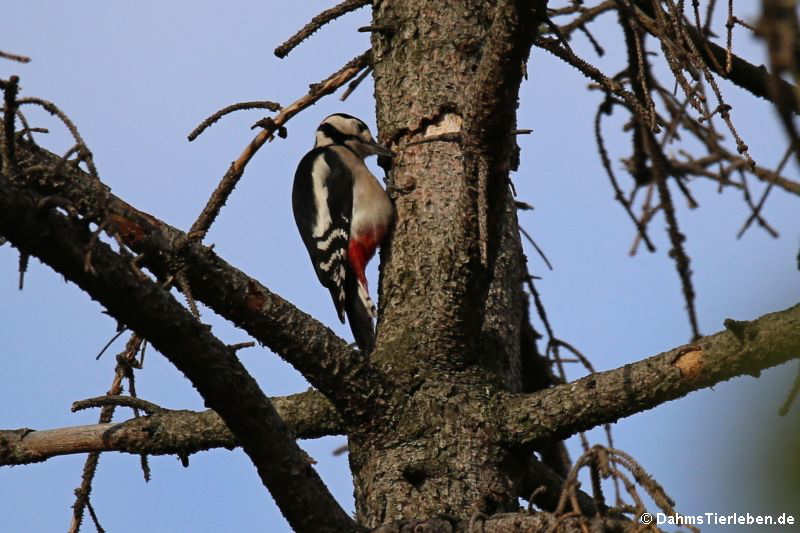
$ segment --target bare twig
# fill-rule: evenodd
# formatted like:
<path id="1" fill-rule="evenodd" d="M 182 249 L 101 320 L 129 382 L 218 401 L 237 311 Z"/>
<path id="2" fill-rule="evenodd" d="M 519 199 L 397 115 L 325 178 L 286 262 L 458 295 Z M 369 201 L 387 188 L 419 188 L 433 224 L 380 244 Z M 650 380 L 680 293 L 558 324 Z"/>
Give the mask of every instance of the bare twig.
<path id="1" fill-rule="evenodd" d="M 292 50 L 321 27 L 331 21 L 359 8 L 371 3 L 371 0 L 345 0 L 339 4 L 313 17 L 310 22 L 294 35 L 274 50 L 275 55 L 280 58 L 286 57 L 289 53 Z"/>
<path id="2" fill-rule="evenodd" d="M 668 227 L 668 233 L 672 246 L 669 254 L 675 262 L 682 286 L 692 332 L 693 341 L 700 337 L 696 311 L 694 304 L 695 293 L 691 279 L 690 260 L 683 247 L 684 235 L 680 232 L 667 182 L 667 176 L 660 157 L 656 156 L 657 144 L 651 133 L 647 132 L 644 136 L 647 149 L 653 162 L 653 168 L 662 208 L 664 212 Z"/>
<path id="3" fill-rule="evenodd" d="M 188 279 L 184 270 L 180 269 L 175 272 L 174 277 L 189 306 L 191 312 L 195 318 L 200 318 L 200 314 L 195 300 L 192 294 L 191 288 Z"/>
<path id="4" fill-rule="evenodd" d="M 278 103 L 270 101 L 248 101 L 234 104 L 226 107 L 214 113 L 198 125 L 188 136 L 188 140 L 192 141 L 198 137 L 202 132 L 221 118 L 226 115 L 239 110 L 252 109 L 267 109 L 273 111 L 277 111 L 282 107 Z"/>
<path id="5" fill-rule="evenodd" d="M 41 99 L 33 97 L 29 97 L 17 100 L 18 105 L 29 104 L 39 105 L 51 114 L 59 118 L 65 125 L 72 135 L 76 142 L 82 160 L 86 162 L 90 174 L 95 177 L 99 177 L 93 161 L 93 157 L 91 152 L 79 133 L 75 125 L 64 112 L 51 102 Z"/>
<path id="6" fill-rule="evenodd" d="M 22 63 L 27 63 L 31 61 L 29 57 L 13 54 L 0 50 L 0 58 L 2 58 Z"/>
<path id="7" fill-rule="evenodd" d="M 769 227 L 761 217 L 760 212 L 774 184 L 773 182 L 770 182 L 765 189 L 757 205 L 752 208 L 752 212 L 741 228 L 736 237 L 740 239 L 754 220 L 758 220 L 760 225 L 766 229 L 771 233 L 773 237 L 777 237 L 777 233 Z M 793 145 L 791 142 L 783 157 L 774 172 L 775 175 L 780 175 L 794 149 Z"/>
<path id="8" fill-rule="evenodd" d="M 19 252 L 18 271 L 19 275 L 18 286 L 18 290 L 22 291 L 24 287 L 24 276 L 27 270 L 29 261 L 29 254 L 23 252 Z"/>
<path id="9" fill-rule="evenodd" d="M 15 143 L 15 119 L 17 112 L 18 103 L 17 99 L 19 76 L 11 76 L 7 82 L 0 80 L 0 89 L 2 89 L 4 94 L 4 105 L 3 109 L 4 113 L 3 121 L 4 125 L 4 134 L 2 139 L 0 139 L 0 146 L 2 146 L 2 165 L 0 165 L 0 169 L 9 175 L 13 174 L 16 168 Z"/>
<path id="10" fill-rule="evenodd" d="M 594 125 L 595 129 L 595 138 L 603 166 L 615 192 L 615 198 L 623 207 L 636 228 L 639 236 L 643 239 L 649 251 L 653 253 L 656 249 L 646 233 L 646 222 L 637 219 L 632 210 L 630 202 L 627 201 L 618 183 L 612 168 L 610 159 L 608 155 L 602 135 L 601 122 L 603 114 L 610 114 L 611 101 L 608 101 L 599 107 L 595 117 Z"/>
<path id="11" fill-rule="evenodd" d="M 521 226 L 518 227 L 520 231 L 526 239 L 532 245 L 544 262 L 548 268 L 551 272 L 553 269 L 552 265 L 544 253 L 538 245 L 533 239 L 527 231 Z"/>
<path id="12" fill-rule="evenodd" d="M 99 460 L 100 452 L 93 452 L 88 454 L 84 467 L 80 486 L 75 489 L 76 500 L 73 506 L 73 515 L 68 533 L 78 533 L 82 521 L 84 510 L 88 504 L 93 480 Z M 131 370 L 118 363 L 115 369 L 115 374 L 108 392 L 106 396 L 118 396 L 122 390 L 122 380 Z M 120 356 L 124 355 L 129 359 L 135 359 L 135 355 L 142 343 L 142 339 L 135 335 L 132 335 Z M 109 423 L 113 417 L 114 405 L 104 405 L 99 416 L 99 423 Z"/>
<path id="13" fill-rule="evenodd" d="M 228 346 L 231 351 L 235 352 L 241 349 L 247 348 L 254 347 L 256 343 L 252 341 L 250 341 L 246 342 L 236 343 Z"/>
<path id="14" fill-rule="evenodd" d="M 339 101 L 345 101 L 350 95 L 360 84 L 372 71 L 372 67 L 368 66 L 357 78 L 350 82 L 347 88 L 342 94 Z"/>
<path id="15" fill-rule="evenodd" d="M 133 396 L 110 395 L 106 395 L 73 402 L 71 409 L 74 412 L 90 408 L 112 406 L 121 406 L 134 408 L 143 411 L 148 414 L 158 413 L 165 410 L 156 404 Z"/>
<path id="16" fill-rule="evenodd" d="M 87 498 L 86 505 L 89 511 L 92 520 L 98 533 L 105 533 L 104 529 L 99 522 L 97 515 L 91 503 L 90 499 Z"/>
<path id="17" fill-rule="evenodd" d="M 121 328 L 115 334 L 104 346 L 97 355 L 95 359 L 98 360 L 113 343 L 115 341 L 128 329 L 126 328 Z"/>
<path id="18" fill-rule="evenodd" d="M 612 10 L 617 4 L 616 0 L 606 0 L 596 5 L 588 8 L 582 8 L 580 15 L 574 18 L 567 23 L 558 27 L 560 33 L 565 39 L 569 39 L 573 31 L 585 27 L 585 25 L 592 21 L 602 14 Z"/>

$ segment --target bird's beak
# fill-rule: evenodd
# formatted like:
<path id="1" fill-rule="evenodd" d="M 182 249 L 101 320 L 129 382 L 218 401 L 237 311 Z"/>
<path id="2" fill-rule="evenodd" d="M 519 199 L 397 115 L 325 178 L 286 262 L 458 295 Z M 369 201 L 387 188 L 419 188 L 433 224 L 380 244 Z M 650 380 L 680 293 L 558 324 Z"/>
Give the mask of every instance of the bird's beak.
<path id="1" fill-rule="evenodd" d="M 396 154 L 383 145 L 380 144 L 374 141 L 368 144 L 370 149 L 371 153 L 381 156 L 394 157 Z"/>

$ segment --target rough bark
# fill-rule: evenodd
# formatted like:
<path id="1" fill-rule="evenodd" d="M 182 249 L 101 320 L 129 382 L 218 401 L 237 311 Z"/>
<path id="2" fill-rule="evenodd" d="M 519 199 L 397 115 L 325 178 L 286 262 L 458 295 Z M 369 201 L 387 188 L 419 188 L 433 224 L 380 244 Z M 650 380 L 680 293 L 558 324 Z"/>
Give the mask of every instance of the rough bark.
<path id="1" fill-rule="evenodd" d="M 164 454 L 177 454 L 184 457 L 197 452 L 220 447 L 231 449 L 241 445 L 239 441 L 216 412 L 212 410 L 198 412 L 183 410 L 163 410 L 148 416 L 144 416 L 117 423 L 96 424 L 47 430 L 36 430 L 25 428 L 10 430 L 0 430 L 0 466 L 25 464 L 43 461 L 55 456 L 79 453 L 117 451 L 135 454 L 159 455 Z M 310 390 L 306 392 L 288 396 L 271 398 L 271 402 L 293 436 L 297 438 L 308 439 L 344 433 L 344 424 L 328 400 L 317 391 Z"/>
<path id="2" fill-rule="evenodd" d="M 534 4 L 523 2 L 470 0 L 465 2 L 378 2 L 373 9 L 373 44 L 378 124 L 383 137 L 398 153 L 389 178 L 398 217 L 390 247 L 383 253 L 378 344 L 372 360 L 397 388 L 386 424 L 368 433 L 356 431 L 350 437 L 350 460 L 355 479 L 358 521 L 370 527 L 398 519 L 444 514 L 465 518 L 477 512 L 515 511 L 519 473 L 527 451 L 498 443 L 486 401 L 499 390 L 520 391 L 521 383 L 519 360 L 523 264 L 515 212 L 509 187 L 509 173 L 514 165 L 517 93 L 536 24 Z"/>

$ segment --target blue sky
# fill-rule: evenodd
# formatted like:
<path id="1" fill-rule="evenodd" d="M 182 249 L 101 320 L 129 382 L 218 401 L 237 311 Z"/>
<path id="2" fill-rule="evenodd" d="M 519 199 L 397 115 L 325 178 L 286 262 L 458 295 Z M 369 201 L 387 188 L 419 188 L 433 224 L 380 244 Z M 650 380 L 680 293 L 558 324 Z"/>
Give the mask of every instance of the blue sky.
<path id="1" fill-rule="evenodd" d="M 23 95 L 53 100 L 73 119 L 93 153 L 101 178 L 120 197 L 180 228 L 189 228 L 224 171 L 255 133 L 248 128 L 261 115 L 245 112 L 224 119 L 191 144 L 185 137 L 205 116 L 232 102 L 267 99 L 287 105 L 369 45 L 368 36 L 354 30 L 369 23 L 369 9 L 362 9 L 325 27 L 282 61 L 271 50 L 330 3 L 216 2 L 59 3 L 32 1 L 11 3 L 0 20 L 0 50 L 27 55 L 34 60 L 27 66 L 0 60 L 0 77 L 19 74 Z M 534 48 L 522 92 L 518 127 L 534 129 L 533 135 L 519 137 L 523 160 L 513 179 L 520 199 L 536 207 L 520 215 L 521 223 L 545 251 L 556 269 L 550 273 L 531 248 L 526 251 L 556 334 L 581 349 L 600 370 L 614 368 L 687 342 L 691 337 L 678 278 L 666 254 L 669 248 L 663 219 L 654 220 L 649 231 L 659 251 L 627 256 L 634 233 L 602 170 L 593 139 L 592 118 L 602 95 L 586 90 L 587 82 L 577 71 Z M 614 424 L 615 445 L 633 455 L 664 486 L 684 514 L 789 511 L 790 498 L 761 503 L 736 487 L 779 476 L 787 466 L 780 459 L 763 464 L 758 454 L 799 415 L 776 416 L 796 372 L 797 362 L 765 372 L 760 379 L 739 378 Z M 122 340 L 98 362 L 93 358 L 113 333 L 115 325 L 90 298 L 33 258 L 21 293 L 17 289 L 17 253 L 7 244 L 0 251 L 0 427 L 44 429 L 97 422 L 97 412 L 69 413 L 70 402 L 106 392 Z M 297 160 L 310 148 L 316 123 L 330 112 L 343 111 L 362 117 L 376 132 L 371 83 L 365 82 L 345 103 L 332 95 L 288 123 L 289 138 L 266 145 L 256 156 L 206 239 L 226 259 L 350 340 L 350 331 L 339 323 L 327 293 L 316 280 L 293 223 L 290 206 L 291 182 Z M 174 457 L 151 457 L 153 480 L 145 484 L 134 455 L 103 454 L 91 500 L 108 531 L 282 531 L 288 528 L 243 452 L 221 450 L 191 456 L 188 470 Z M 781 237 L 778 241 L 754 227 L 739 241 L 735 234 L 750 213 L 735 191 L 718 192 L 710 181 L 691 184 L 701 209 L 689 210 L 679 194 L 674 195 L 692 266 L 701 331 L 718 332 L 725 318 L 747 319 L 797 303 L 800 286 L 795 257 L 800 243 L 796 199 L 775 190 L 764 210 Z M 0 498 L 7 532 L 66 530 L 84 457 L 73 455 L 30 466 L 0 469 Z M 786 145 L 770 106 L 724 83 L 734 120 L 760 165 L 775 166 Z M 202 401 L 185 378 L 152 350 L 136 380 L 139 396 L 172 409 L 203 409 Z M 294 370 L 264 348 L 250 348 L 238 355 L 270 396 L 303 391 L 308 386 Z M 352 486 L 345 456 L 331 456 L 343 437 L 301 442 L 341 505 L 352 511 Z M 29 121 L 52 131 L 38 142 L 59 154 L 72 145 L 65 130 L 47 115 L 29 109 Z M 629 153 L 629 141 L 615 132 L 622 120 L 608 120 L 606 130 L 617 176 L 627 184 L 618 158 Z M 202 317 L 225 342 L 236 343 L 250 339 L 205 308 Z M 764 61 L 760 44 L 737 28 L 735 45 L 756 64 Z M 620 69 L 625 56 L 606 39 L 602 67 L 610 74 Z M 595 59 L 583 37 L 578 35 L 573 44 L 586 57 Z M 792 162 L 784 174 L 798 180 L 797 166 Z M 590 441 L 602 442 L 602 432 L 592 431 Z"/>

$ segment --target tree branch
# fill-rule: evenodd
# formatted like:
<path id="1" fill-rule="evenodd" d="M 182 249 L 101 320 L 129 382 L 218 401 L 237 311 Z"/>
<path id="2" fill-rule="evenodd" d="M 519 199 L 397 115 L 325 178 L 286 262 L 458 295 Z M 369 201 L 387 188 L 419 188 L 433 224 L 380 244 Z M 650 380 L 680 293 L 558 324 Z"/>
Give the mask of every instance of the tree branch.
<path id="1" fill-rule="evenodd" d="M 43 461 L 56 456 L 92 452 L 106 452 L 113 451 L 152 455 L 177 454 L 185 456 L 201 451 L 222 447 L 232 449 L 241 444 L 214 410 L 199 412 L 180 410 L 162 410 L 150 416 L 134 418 L 122 422 L 69 427 L 39 431 L 26 428 L 14 430 L 0 430 L 0 466 L 17 465 Z M 293 436 L 302 439 L 315 438 L 343 433 L 343 422 L 329 401 L 316 390 L 309 391 L 284 397 L 271 398 L 271 402 Z"/>
<path id="2" fill-rule="evenodd" d="M 208 247 L 189 239 L 186 234 L 151 215 L 136 209 L 111 193 L 104 184 L 72 165 L 59 164 L 61 157 L 21 140 L 17 144 L 18 165 L 27 178 L 26 188 L 65 199 L 88 221 L 106 225 L 108 233 L 117 235 L 124 244 L 142 256 L 136 264 L 149 268 L 159 279 L 168 279 L 178 261 L 184 270 L 195 299 L 201 301 L 221 316 L 234 323 L 288 362 L 333 403 L 348 423 L 363 424 L 375 420 L 375 407 L 384 405 L 382 400 L 388 388 L 383 377 L 362 354 L 352 349 L 329 329 L 218 256 Z M 57 165 L 61 169 L 56 175 L 48 171 Z"/>
<path id="3" fill-rule="evenodd" d="M 793 85 L 769 72 L 762 66 L 756 66 L 734 54 L 731 55 L 731 68 L 729 72 L 724 71 L 727 60 L 727 53 L 726 49 L 704 38 L 697 28 L 687 23 L 685 28 L 707 66 L 718 75 L 755 95 L 775 103 L 776 95 L 769 89 L 773 83 L 779 100 L 785 99 L 790 102 L 789 107 L 794 114 L 800 114 L 797 101 L 793 96 L 796 89 Z M 654 19 L 653 2 L 637 0 L 636 5 L 640 11 L 637 15 L 637 19 L 647 31 L 658 39 L 660 32 Z"/>
<path id="4" fill-rule="evenodd" d="M 279 58 L 284 58 L 297 46 L 316 31 L 329 22 L 363 6 L 371 3 L 370 0 L 346 0 L 332 8 L 328 9 L 317 15 L 303 28 L 274 50 L 274 54 Z"/>
<path id="5" fill-rule="evenodd" d="M 800 356 L 800 304 L 785 310 L 765 315 L 753 321 L 744 322 L 725 320 L 726 330 L 699 339 L 695 342 L 614 370 L 593 374 L 579 380 L 531 394 L 498 394 L 498 412 L 495 418 L 502 421 L 505 440 L 517 443 L 531 443 L 546 438 L 566 438 L 575 433 L 649 409 L 692 392 L 741 375 L 758 376 L 761 371 Z"/>
<path id="6" fill-rule="evenodd" d="M 199 322 L 166 290 L 156 283 L 138 275 L 127 260 L 102 242 L 94 241 L 85 221 L 62 215 L 55 209 L 40 208 L 43 198 L 28 189 L 22 190 L 11 185 L 7 177 L 0 175 L 0 233 L 24 253 L 34 255 L 70 280 L 108 309 L 109 313 L 146 339 L 190 379 L 209 407 L 216 411 L 239 440 L 288 522 L 296 531 L 350 531 L 358 527 L 333 498 L 292 437 L 270 402 L 229 347 L 211 334 L 207 326 Z M 93 269 L 85 269 L 85 255 L 91 251 Z"/>

